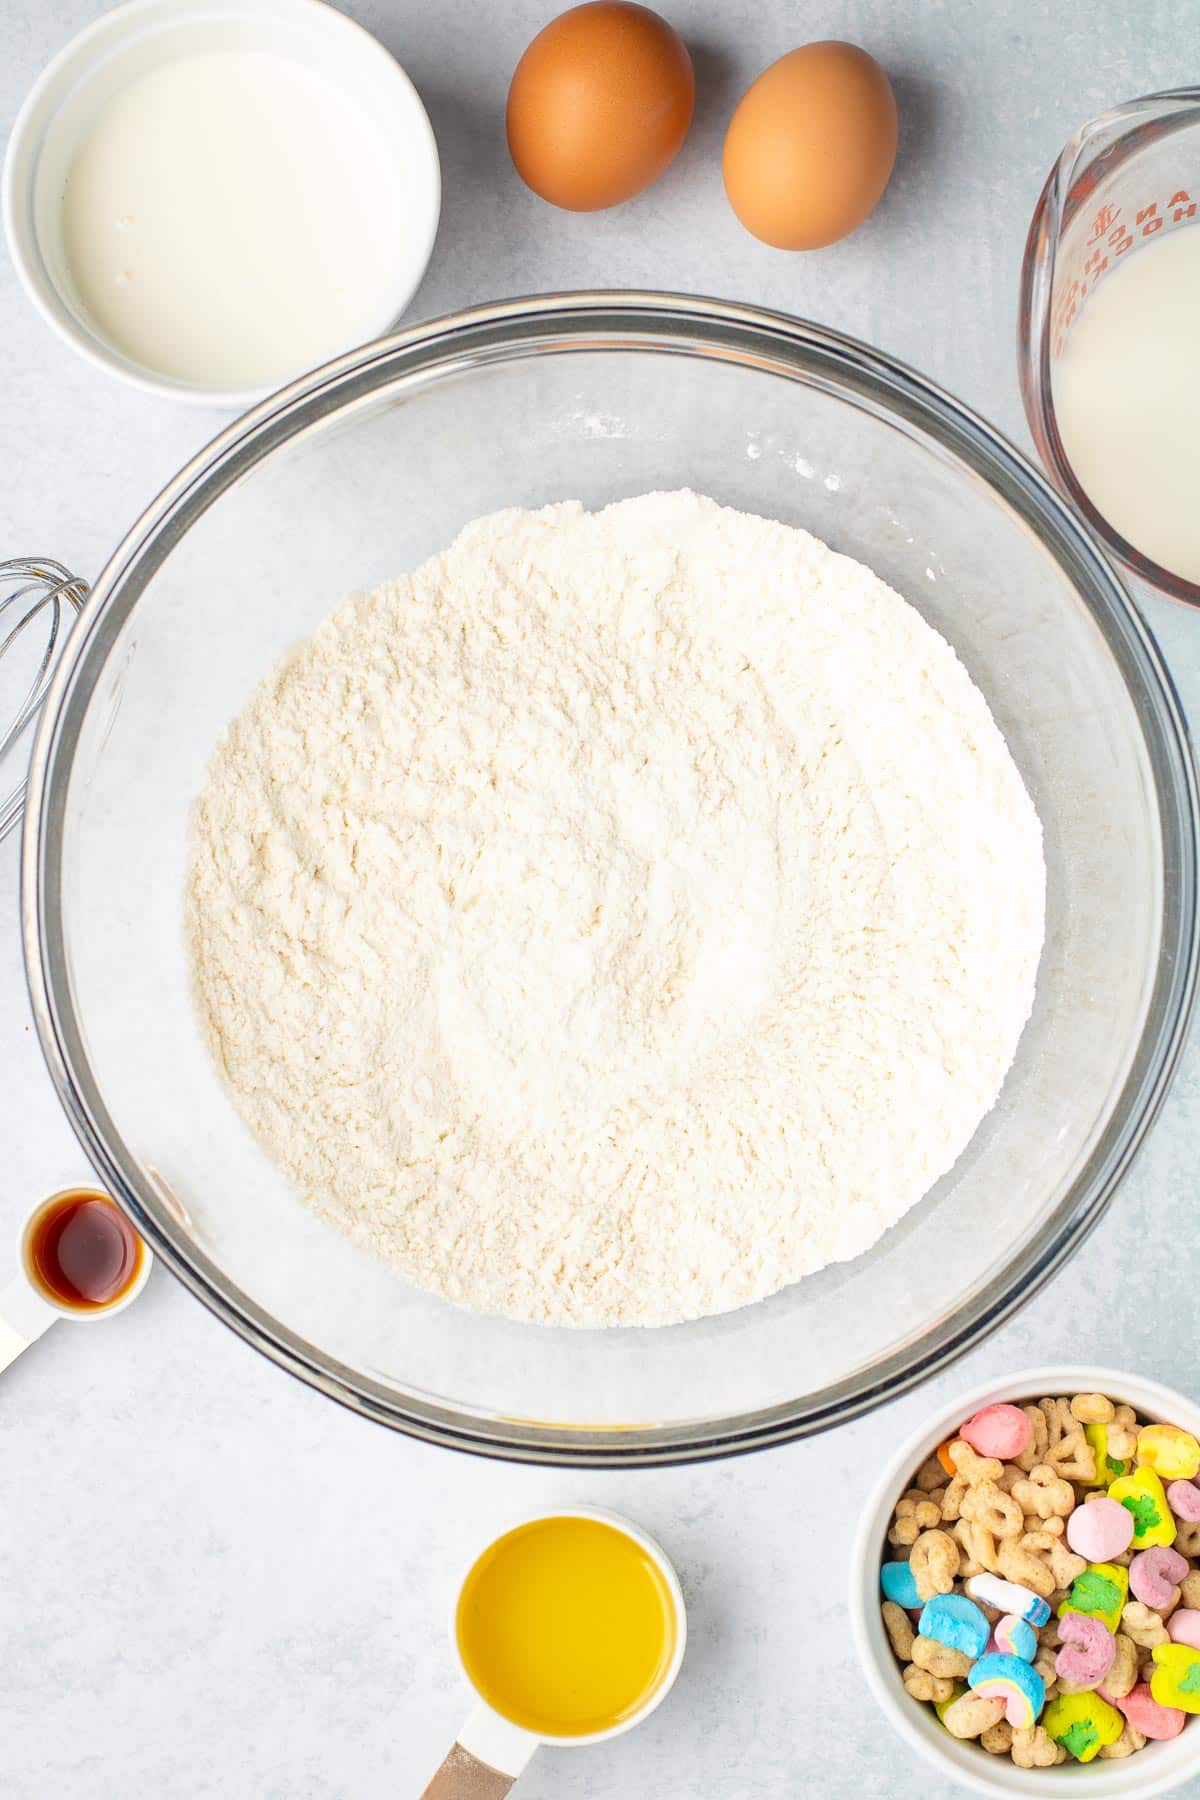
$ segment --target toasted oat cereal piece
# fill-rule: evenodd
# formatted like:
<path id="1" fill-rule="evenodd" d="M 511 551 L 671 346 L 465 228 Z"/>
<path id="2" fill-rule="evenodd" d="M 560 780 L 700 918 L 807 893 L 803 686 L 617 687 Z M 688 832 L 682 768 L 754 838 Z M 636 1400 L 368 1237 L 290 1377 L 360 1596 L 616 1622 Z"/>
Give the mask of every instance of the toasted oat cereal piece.
<path id="1" fill-rule="evenodd" d="M 997 1458 L 980 1456 L 965 1439 L 955 1438 L 950 1442 L 947 1453 L 957 1473 L 963 1476 L 969 1487 L 984 1481 L 995 1481 L 1003 1472 L 1003 1463 Z"/>
<path id="2" fill-rule="evenodd" d="M 1040 1464 L 1013 1487 L 1012 1498 L 1019 1502 L 1024 1512 L 1043 1520 L 1053 1517 L 1065 1518 L 1075 1509 L 1076 1499 L 1071 1482 L 1060 1475 L 1048 1464 Z"/>
<path id="3" fill-rule="evenodd" d="M 1115 1459 L 1126 1462 L 1133 1458 L 1136 1450 L 1136 1432 L 1133 1428 L 1114 1424 L 1108 1428 L 1106 1443 L 1106 1453 L 1109 1459 Z"/>
<path id="4" fill-rule="evenodd" d="M 1119 1700 L 1130 1693 L 1138 1681 L 1138 1648 L 1125 1632 L 1120 1631 L 1116 1634 L 1114 1662 L 1103 1682 L 1105 1692 L 1112 1700 Z"/>
<path id="5" fill-rule="evenodd" d="M 914 1480 L 914 1487 L 928 1493 L 944 1484 L 946 1480 L 946 1473 L 935 1453 L 921 1465 Z"/>
<path id="6" fill-rule="evenodd" d="M 964 1577 L 982 1573 L 999 1573 L 999 1565 L 996 1541 L 986 1528 L 973 1521 L 960 1519 L 952 1528 L 952 1536 L 961 1548 L 962 1556 L 959 1573 Z"/>
<path id="7" fill-rule="evenodd" d="M 933 1639 L 918 1635 L 914 1640 L 912 1648 L 912 1660 L 915 1665 L 934 1675 L 965 1681 L 975 1659 L 966 1653 L 942 1644 Z"/>
<path id="8" fill-rule="evenodd" d="M 955 1522 L 960 1517 L 961 1503 L 967 1491 L 967 1483 L 964 1476 L 956 1475 L 949 1483 L 943 1493 L 940 1507 L 941 1517 L 944 1522 Z"/>
<path id="9" fill-rule="evenodd" d="M 936 1677 L 920 1667 L 910 1664 L 902 1670 L 902 1683 L 910 1697 L 921 1702 L 936 1703 L 950 1699 L 954 1692 L 955 1684 L 949 1678 Z"/>
<path id="10" fill-rule="evenodd" d="M 1114 1418 L 1116 1409 L 1113 1403 L 1107 1396 L 1097 1393 L 1075 1395 L 1070 1402 L 1070 1410 L 1074 1418 L 1081 1423 L 1110 1423 Z"/>
<path id="11" fill-rule="evenodd" d="M 1023 1508 L 1015 1496 L 1005 1494 L 993 1480 L 988 1479 L 969 1486 L 961 1501 L 961 1517 L 979 1524 L 996 1539 L 1014 1538 L 1020 1536 L 1023 1526 Z"/>
<path id="12" fill-rule="evenodd" d="M 997 1549 L 999 1572 L 1004 1578 L 1028 1589 L 1043 1598 L 1048 1598 L 1058 1585 L 1048 1563 L 1028 1549 L 1022 1549 L 1017 1541 L 1009 1539 L 1000 1543 Z"/>
<path id="13" fill-rule="evenodd" d="M 1067 1760 L 1067 1752 L 1050 1737 L 1042 1726 L 1014 1731 L 1011 1749 L 1011 1757 L 1016 1766 L 1026 1769 L 1052 1767 Z"/>
<path id="14" fill-rule="evenodd" d="M 887 1534 L 888 1543 L 894 1546 L 913 1544 L 922 1531 L 937 1525 L 940 1521 L 940 1507 L 931 1502 L 925 1494 L 919 1491 L 909 1491 L 896 1502 L 893 1522 Z"/>
<path id="15" fill-rule="evenodd" d="M 1178 1521 L 1173 1547 L 1183 1555 L 1190 1558 L 1200 1557 L 1200 1521 Z"/>
<path id="16" fill-rule="evenodd" d="M 1048 1442 L 1048 1429 L 1046 1417 L 1040 1406 L 1026 1405 L 1023 1409 L 1030 1421 L 1033 1431 L 1033 1442 L 1029 1448 L 1012 1460 L 1026 1472 L 1044 1461 Z"/>
<path id="17" fill-rule="evenodd" d="M 1065 1399 L 1049 1397 L 1039 1401 L 1039 1407 L 1043 1414 L 1047 1429 L 1047 1450 L 1056 1448 L 1065 1436 L 1073 1432 L 1077 1427 L 1078 1423 L 1071 1414 L 1069 1402 Z"/>
<path id="18" fill-rule="evenodd" d="M 1147 1740 L 1143 1735 L 1127 1722 L 1120 1737 L 1112 1744 L 1101 1746 L 1098 1752 L 1098 1758 L 1124 1758 L 1143 1748 Z"/>
<path id="19" fill-rule="evenodd" d="M 1169 1635 L 1161 1615 L 1140 1601 L 1133 1600 L 1127 1603 L 1122 1611 L 1121 1628 L 1134 1644 L 1144 1651 L 1169 1641 Z"/>
<path id="20" fill-rule="evenodd" d="M 996 1724 L 989 1727 L 982 1733 L 979 1740 L 983 1748 L 990 1754 L 999 1755 L 1007 1753 L 1011 1748 L 1013 1733 L 1013 1728 L 1003 1716 Z"/>
<path id="21" fill-rule="evenodd" d="M 959 1545 L 945 1532 L 934 1528 L 922 1533 L 913 1544 L 909 1560 L 917 1586 L 918 1594 L 923 1601 L 951 1591 L 961 1563 Z"/>
<path id="22" fill-rule="evenodd" d="M 912 1661 L 912 1650 L 916 1634 L 907 1613 L 895 1601 L 885 1600 L 881 1607 L 882 1618 L 893 1651 L 899 1661 L 906 1663 Z"/>
<path id="23" fill-rule="evenodd" d="M 973 1693 L 965 1693 L 955 1700 L 942 1716 L 942 1723 L 953 1736 L 962 1739 L 976 1738 L 997 1723 L 1004 1714 L 1006 1700 L 997 1696 L 980 1696 Z"/>
<path id="24" fill-rule="evenodd" d="M 1096 1475 L 1096 1461 L 1094 1448 L 1087 1440 L 1082 1426 L 1077 1425 L 1072 1432 L 1064 1434 L 1057 1445 L 1048 1447 L 1045 1461 L 1055 1473 L 1066 1480 L 1083 1484 L 1094 1482 Z"/>

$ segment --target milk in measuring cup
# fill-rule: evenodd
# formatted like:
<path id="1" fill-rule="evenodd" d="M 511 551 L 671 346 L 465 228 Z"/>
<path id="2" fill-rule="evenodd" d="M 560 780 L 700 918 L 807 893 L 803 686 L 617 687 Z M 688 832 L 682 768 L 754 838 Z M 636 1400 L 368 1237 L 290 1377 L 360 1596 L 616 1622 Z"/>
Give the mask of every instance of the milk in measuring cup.
<path id="1" fill-rule="evenodd" d="M 1127 257 L 1092 290 L 1066 338 L 1052 376 L 1054 406 L 1063 446 L 1077 478 L 1098 511 L 1142 554 L 1191 582 L 1200 582 L 1200 226 L 1188 226 L 1164 234 Z"/>

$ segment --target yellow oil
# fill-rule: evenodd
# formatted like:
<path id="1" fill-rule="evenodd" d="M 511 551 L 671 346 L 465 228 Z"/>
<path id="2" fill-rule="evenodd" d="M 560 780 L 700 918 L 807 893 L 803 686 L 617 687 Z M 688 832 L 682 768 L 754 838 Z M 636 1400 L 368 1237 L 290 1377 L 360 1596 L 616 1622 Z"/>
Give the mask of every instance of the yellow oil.
<path id="1" fill-rule="evenodd" d="M 457 1607 L 456 1630 L 461 1657 L 476 1689 L 495 1710 L 514 1723 L 542 1737 L 586 1736 L 604 1731 L 634 1716 L 664 1680 L 676 1648 L 677 1622 L 673 1597 L 656 1562 L 632 1537 L 599 1519 L 562 1516 L 530 1522 L 501 1537 L 484 1552 L 468 1574 Z"/>

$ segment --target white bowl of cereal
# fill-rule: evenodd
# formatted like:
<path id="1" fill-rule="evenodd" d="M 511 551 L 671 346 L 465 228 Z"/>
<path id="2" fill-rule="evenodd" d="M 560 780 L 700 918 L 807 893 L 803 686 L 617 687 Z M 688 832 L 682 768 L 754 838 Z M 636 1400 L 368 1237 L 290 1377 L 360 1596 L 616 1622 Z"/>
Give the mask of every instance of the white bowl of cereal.
<path id="1" fill-rule="evenodd" d="M 1062 1366 L 1027 1370 L 975 1387 L 944 1408 L 901 1446 L 882 1473 L 863 1515 L 852 1558 L 850 1605 L 853 1633 L 870 1688 L 895 1730 L 946 1777 L 988 1795 L 1150 1796 L 1167 1793 L 1200 1772 L 1200 1648 L 1189 1643 L 1200 1616 L 1200 1523 L 1182 1515 L 1200 1509 L 1182 1487 L 1200 1489 L 1200 1477 L 1173 1475 L 1178 1454 L 1188 1468 L 1188 1439 L 1200 1439 L 1200 1405 L 1155 1382 L 1112 1369 Z M 1025 1694 L 1036 1723 L 1012 1729 L 1023 1702 L 984 1677 L 1011 1667 L 1014 1627 L 986 1597 L 1001 1598 L 995 1580 L 1026 1587 L 1038 1644 Z M 1033 1442 L 998 1467 L 957 1435 L 986 1408 L 1027 1410 Z M 987 1645 L 959 1651 L 922 1635 L 919 1608 L 935 1589 L 954 1596 L 947 1614 L 968 1630 L 978 1629 L 977 1607 L 992 1628 Z M 1109 1509 L 1070 1523 L 1104 1496 L 1129 1511 L 1130 1543 L 1101 1566 L 1073 1552 Z M 1073 1686 L 1057 1673 L 1058 1656 L 1087 1657 L 1097 1649 L 1112 1662 L 1093 1688 L 1082 1687 L 1091 1670 L 1082 1667 Z M 892 1567 L 889 1602 L 881 1585 L 882 1565 L 915 1562 L 910 1596 L 903 1573 Z M 1060 1637 L 1059 1606 L 1087 1620 Z M 1157 1442 L 1137 1434 L 1153 1424 L 1178 1428 Z M 1181 1680 L 1187 1685 L 1184 1708 L 1164 1705 Z M 1144 1737 L 1134 1718 L 1174 1737 Z M 1045 1707 L 1033 1706 L 1039 1680 L 1045 1685 Z M 983 1670 L 982 1657 L 998 1655 L 1005 1661 Z M 1177 1480 L 1176 1506 L 1161 1504 Z M 1116 1629 L 1102 1628 L 1105 1605 Z M 988 1416 L 1002 1428 L 1005 1412 Z M 937 1521 L 920 1509 L 935 1505 Z"/>

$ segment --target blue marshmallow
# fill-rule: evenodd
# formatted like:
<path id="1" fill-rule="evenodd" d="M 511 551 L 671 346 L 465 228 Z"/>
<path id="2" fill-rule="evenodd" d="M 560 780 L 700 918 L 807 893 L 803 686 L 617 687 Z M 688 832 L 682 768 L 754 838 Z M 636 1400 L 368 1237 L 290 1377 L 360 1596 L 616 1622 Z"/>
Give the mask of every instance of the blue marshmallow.
<path id="1" fill-rule="evenodd" d="M 880 1584 L 884 1597 L 909 1610 L 915 1610 L 922 1605 L 912 1570 L 907 1562 L 896 1561 L 883 1563 L 880 1574 Z"/>
<path id="2" fill-rule="evenodd" d="M 1035 1661 L 1038 1650 L 1038 1636 L 1029 1621 L 1006 1614 L 995 1626 L 995 1637 L 997 1649 L 1002 1653 L 1008 1653 L 1030 1663 Z"/>
<path id="3" fill-rule="evenodd" d="M 974 1664 L 967 1677 L 969 1688 L 986 1697 L 1003 1697 L 1006 1703 L 1005 1716 L 1015 1729 L 1027 1729 L 1035 1723 L 1045 1703 L 1045 1686 L 1041 1675 L 1032 1665 L 1013 1655 L 1000 1653 L 989 1653 Z"/>
<path id="4" fill-rule="evenodd" d="M 981 1608 L 972 1600 L 960 1595 L 947 1594 L 935 1596 L 926 1603 L 920 1616 L 919 1629 L 921 1636 L 963 1653 L 973 1659 L 983 1656 L 990 1634 L 990 1625 Z"/>

